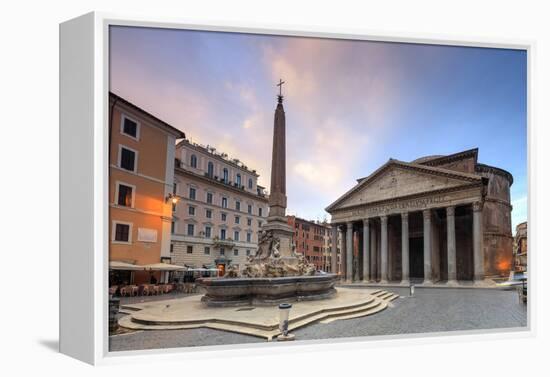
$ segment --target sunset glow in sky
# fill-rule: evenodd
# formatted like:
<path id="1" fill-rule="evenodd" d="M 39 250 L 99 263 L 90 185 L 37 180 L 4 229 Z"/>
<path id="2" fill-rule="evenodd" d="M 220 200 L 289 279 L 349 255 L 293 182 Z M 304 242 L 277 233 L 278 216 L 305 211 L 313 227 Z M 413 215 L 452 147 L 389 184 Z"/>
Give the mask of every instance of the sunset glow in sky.
<path id="1" fill-rule="evenodd" d="M 525 51 L 323 39 L 128 27 L 111 27 L 111 55 L 110 90 L 186 133 L 188 138 L 239 159 L 260 174 L 259 183 L 269 188 L 273 117 L 276 105 L 277 83 L 280 77 L 286 82 L 284 86 L 287 140 L 287 179 L 288 213 L 315 220 L 330 216 L 323 209 L 352 187 L 358 178 L 367 176 L 390 158 L 409 161 L 425 155 L 448 154 L 479 147 L 479 162 L 505 169 L 515 177 L 512 189 L 512 226 L 527 219 L 527 144 L 526 85 L 527 63 Z"/>

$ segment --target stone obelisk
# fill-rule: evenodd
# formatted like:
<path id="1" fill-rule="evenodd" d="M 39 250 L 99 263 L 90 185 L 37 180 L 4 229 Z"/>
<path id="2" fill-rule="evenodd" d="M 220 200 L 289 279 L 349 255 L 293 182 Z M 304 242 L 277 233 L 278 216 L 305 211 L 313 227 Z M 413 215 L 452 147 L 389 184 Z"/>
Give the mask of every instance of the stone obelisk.
<path id="1" fill-rule="evenodd" d="M 278 103 L 275 111 L 273 135 L 273 143 L 271 173 L 271 180 L 269 198 L 269 214 L 267 220 L 262 229 L 271 233 L 280 240 L 280 248 L 279 250 L 281 257 L 291 263 L 296 259 L 292 252 L 292 244 L 293 230 L 288 224 L 286 214 L 287 199 L 286 194 L 286 133 L 285 129 L 286 125 L 285 114 L 283 104 L 282 85 L 284 83 L 281 79 L 278 85 L 280 89 L 278 97 Z"/>

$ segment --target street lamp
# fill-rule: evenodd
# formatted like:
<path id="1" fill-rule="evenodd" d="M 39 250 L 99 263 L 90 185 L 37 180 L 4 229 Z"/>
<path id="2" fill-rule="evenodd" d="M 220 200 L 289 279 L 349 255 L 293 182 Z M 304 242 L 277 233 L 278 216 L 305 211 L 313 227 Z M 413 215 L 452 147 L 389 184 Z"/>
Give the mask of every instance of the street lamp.
<path id="1" fill-rule="evenodd" d="M 279 329 L 281 332 L 277 339 L 280 341 L 285 341 L 294 340 L 294 335 L 288 333 L 289 315 L 290 310 L 292 307 L 292 305 L 288 303 L 280 303 L 279 306 Z"/>
<path id="2" fill-rule="evenodd" d="M 173 204 L 177 204 L 179 202 L 180 198 L 180 197 L 172 193 L 170 193 L 166 198 L 166 202 L 171 202 Z"/>

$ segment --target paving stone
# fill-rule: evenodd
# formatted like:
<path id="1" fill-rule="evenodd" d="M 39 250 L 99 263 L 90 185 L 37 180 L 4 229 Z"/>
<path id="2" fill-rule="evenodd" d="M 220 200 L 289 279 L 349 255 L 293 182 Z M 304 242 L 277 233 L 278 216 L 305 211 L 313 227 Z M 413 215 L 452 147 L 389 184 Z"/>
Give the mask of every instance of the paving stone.
<path id="1" fill-rule="evenodd" d="M 342 338 L 360 336 L 406 334 L 464 330 L 524 327 L 527 325 L 527 306 L 519 302 L 516 291 L 508 291 L 481 289 L 433 289 L 417 288 L 414 297 L 408 297 L 408 288 L 390 288 L 386 290 L 403 296 L 392 301 L 390 307 L 380 313 L 369 316 L 345 320 L 339 320 L 328 323 L 315 323 L 294 331 L 297 340 Z M 198 329 L 151 331 L 144 331 L 114 336 L 110 337 L 110 350 L 114 351 L 197 346 L 253 343 L 266 341 L 256 337 L 210 329 Z"/>

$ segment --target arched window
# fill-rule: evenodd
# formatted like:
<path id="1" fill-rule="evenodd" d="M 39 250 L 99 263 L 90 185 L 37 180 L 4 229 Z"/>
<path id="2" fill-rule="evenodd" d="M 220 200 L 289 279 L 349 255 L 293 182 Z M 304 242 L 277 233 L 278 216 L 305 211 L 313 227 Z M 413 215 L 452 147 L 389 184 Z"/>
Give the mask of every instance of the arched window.
<path id="1" fill-rule="evenodd" d="M 214 165 L 210 160 L 208 163 L 207 173 L 209 177 L 213 177 L 214 175 Z"/>
<path id="2" fill-rule="evenodd" d="M 253 182 L 252 178 L 249 178 L 248 181 L 248 188 L 251 189 L 253 188 Z"/>
<path id="3" fill-rule="evenodd" d="M 228 175 L 228 170 L 229 169 L 225 168 L 223 170 L 223 179 L 224 183 L 228 183 L 229 180 Z"/>
<path id="4" fill-rule="evenodd" d="M 190 164 L 192 168 L 197 168 L 197 157 L 195 155 L 191 155 L 191 159 Z"/>
<path id="5" fill-rule="evenodd" d="M 239 188 L 241 185 L 241 176 L 242 175 L 238 174 L 236 176 L 236 183 Z"/>

